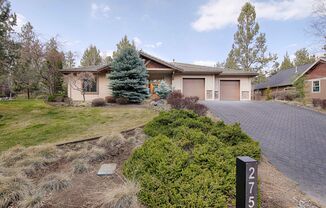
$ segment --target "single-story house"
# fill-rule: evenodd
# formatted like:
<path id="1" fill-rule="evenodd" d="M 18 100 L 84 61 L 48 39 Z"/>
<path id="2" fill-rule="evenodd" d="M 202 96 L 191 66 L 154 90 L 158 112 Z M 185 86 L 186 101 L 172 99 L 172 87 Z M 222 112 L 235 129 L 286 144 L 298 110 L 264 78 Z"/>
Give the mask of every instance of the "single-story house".
<path id="1" fill-rule="evenodd" d="M 303 65 L 280 71 L 274 75 L 268 77 L 266 81 L 258 84 L 253 87 L 254 93 L 254 98 L 257 100 L 266 99 L 266 89 L 270 89 L 272 92 L 288 90 L 293 88 L 293 84 L 300 78 L 304 75 L 305 81 L 305 95 L 308 100 L 315 98 L 326 99 L 326 58 L 321 58 L 312 64 Z"/>
<path id="2" fill-rule="evenodd" d="M 145 65 L 148 71 L 149 86 L 153 84 L 158 84 L 162 80 L 169 84 L 173 90 L 179 90 L 186 96 L 197 96 L 202 100 L 251 100 L 251 79 L 257 75 L 258 73 L 235 70 L 227 70 L 222 68 L 175 62 L 168 62 L 141 51 L 139 51 L 140 58 L 143 59 Z M 104 98 L 112 94 L 109 85 L 109 80 L 107 75 L 111 70 L 109 65 L 105 65 L 103 66 L 95 66 L 66 69 L 60 70 L 64 74 L 74 73 L 75 75 L 80 72 L 92 72 L 96 77 L 96 83 L 93 88 L 89 88 L 85 96 L 85 100 L 92 100 L 95 98 Z M 80 92 L 72 88 L 68 79 L 68 96 L 74 100 L 84 100 Z"/>

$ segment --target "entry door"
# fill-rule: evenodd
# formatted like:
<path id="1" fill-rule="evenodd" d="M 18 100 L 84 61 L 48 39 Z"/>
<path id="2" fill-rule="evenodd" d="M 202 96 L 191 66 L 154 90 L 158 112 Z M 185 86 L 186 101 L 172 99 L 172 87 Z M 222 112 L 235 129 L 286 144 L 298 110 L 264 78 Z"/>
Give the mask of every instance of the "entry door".
<path id="1" fill-rule="evenodd" d="M 194 96 L 198 96 L 200 100 L 204 100 L 205 98 L 205 79 L 201 78 L 184 78 L 183 81 L 183 95 L 186 97 Z"/>
<path id="2" fill-rule="evenodd" d="M 240 81 L 238 80 L 221 80 L 220 82 L 220 86 L 221 100 L 229 100 L 233 101 L 233 100 L 237 101 L 240 100 Z"/>

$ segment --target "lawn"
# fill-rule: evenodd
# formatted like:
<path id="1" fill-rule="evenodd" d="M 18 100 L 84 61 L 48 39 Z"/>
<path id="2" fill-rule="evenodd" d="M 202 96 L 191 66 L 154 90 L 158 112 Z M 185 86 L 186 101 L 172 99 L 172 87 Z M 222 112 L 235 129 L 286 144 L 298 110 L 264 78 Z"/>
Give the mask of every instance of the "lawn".
<path id="1" fill-rule="evenodd" d="M 143 124 L 150 120 L 157 115 L 154 111 L 140 106 L 128 106 L 106 107 L 97 108 L 91 107 L 57 107 L 49 105 L 41 100 L 16 100 L 14 101 L 4 101 L 0 102 L 0 152 L 8 149 L 18 144 L 25 146 L 29 146 L 44 143 L 48 143 L 78 139 L 104 135 L 112 132 L 116 132 L 135 127 Z"/>

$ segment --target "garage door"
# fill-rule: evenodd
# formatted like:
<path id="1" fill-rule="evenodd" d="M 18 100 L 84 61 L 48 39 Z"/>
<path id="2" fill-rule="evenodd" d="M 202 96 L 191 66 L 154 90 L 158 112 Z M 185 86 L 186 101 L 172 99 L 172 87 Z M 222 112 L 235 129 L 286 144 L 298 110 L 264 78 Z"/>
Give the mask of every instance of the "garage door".
<path id="1" fill-rule="evenodd" d="M 205 98 L 205 79 L 185 78 L 183 80 L 183 93 L 185 97 L 194 96 L 198 96 L 200 100 L 204 100 Z"/>
<path id="2" fill-rule="evenodd" d="M 221 80 L 220 82 L 220 86 L 221 100 L 240 100 L 240 81 L 238 80 Z"/>

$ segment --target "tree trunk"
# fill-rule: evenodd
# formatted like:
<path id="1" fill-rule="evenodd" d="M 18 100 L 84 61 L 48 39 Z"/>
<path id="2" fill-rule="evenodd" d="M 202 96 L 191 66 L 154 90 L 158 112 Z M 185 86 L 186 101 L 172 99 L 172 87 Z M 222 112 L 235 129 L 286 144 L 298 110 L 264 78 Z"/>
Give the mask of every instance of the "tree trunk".
<path id="1" fill-rule="evenodd" d="M 30 90 L 31 89 L 27 88 L 27 98 L 30 99 Z"/>

